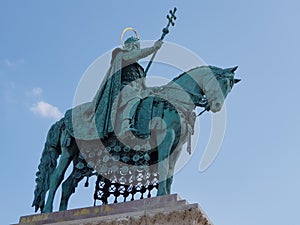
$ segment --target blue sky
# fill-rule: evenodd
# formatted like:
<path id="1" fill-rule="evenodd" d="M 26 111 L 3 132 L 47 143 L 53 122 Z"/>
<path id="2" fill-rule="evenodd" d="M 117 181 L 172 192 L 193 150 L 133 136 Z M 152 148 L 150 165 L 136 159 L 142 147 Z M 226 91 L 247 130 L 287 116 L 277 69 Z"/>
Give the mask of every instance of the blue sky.
<path id="1" fill-rule="evenodd" d="M 178 21 L 165 40 L 184 46 L 199 55 L 206 63 L 222 67 L 239 66 L 237 74 L 242 80 L 229 96 L 226 103 L 227 111 L 227 127 L 220 153 L 210 168 L 201 174 L 198 169 L 201 156 L 205 147 L 205 137 L 209 132 L 210 115 L 206 114 L 200 120 L 201 132 L 198 148 L 186 166 L 176 175 L 172 191 L 192 203 L 198 202 L 214 224 L 242 224 L 246 225 L 261 224 L 297 224 L 300 198 L 300 167 L 299 136 L 300 132 L 299 103 L 299 61 L 300 55 L 299 4 L 296 0 L 212 1 L 107 1 L 103 3 L 99 1 L 9 1 L 2 0 L 0 10 L 0 93 L 1 151 L 2 159 L 0 164 L 2 224 L 18 223 L 19 216 L 33 214 L 32 201 L 35 175 L 48 129 L 72 104 L 76 88 L 84 72 L 93 61 L 104 53 L 119 45 L 119 36 L 124 27 L 131 26 L 139 31 L 141 39 L 154 40 L 160 37 L 162 27 L 166 24 L 165 14 L 176 5 L 178 9 Z M 89 188 L 84 188 L 82 182 L 71 200 L 70 207 L 74 208 L 92 205 L 93 182 Z"/>

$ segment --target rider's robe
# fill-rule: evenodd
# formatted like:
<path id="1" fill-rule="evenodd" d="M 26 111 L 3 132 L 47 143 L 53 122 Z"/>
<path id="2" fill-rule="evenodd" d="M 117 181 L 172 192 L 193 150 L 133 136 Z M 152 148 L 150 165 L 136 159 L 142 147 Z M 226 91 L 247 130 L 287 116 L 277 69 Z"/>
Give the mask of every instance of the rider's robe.
<path id="1" fill-rule="evenodd" d="M 92 102 L 85 103 L 67 111 L 65 117 L 66 126 L 72 136 L 78 139 L 87 140 L 102 139 L 107 137 L 109 133 L 113 131 L 115 126 L 114 122 L 118 111 L 120 97 L 119 94 L 121 89 L 130 82 L 145 76 L 143 68 L 139 64 L 135 62 L 131 64 L 124 62 L 123 58 L 124 50 L 117 48 L 112 53 L 112 58 L 110 67 L 107 72 L 101 85 Z"/>

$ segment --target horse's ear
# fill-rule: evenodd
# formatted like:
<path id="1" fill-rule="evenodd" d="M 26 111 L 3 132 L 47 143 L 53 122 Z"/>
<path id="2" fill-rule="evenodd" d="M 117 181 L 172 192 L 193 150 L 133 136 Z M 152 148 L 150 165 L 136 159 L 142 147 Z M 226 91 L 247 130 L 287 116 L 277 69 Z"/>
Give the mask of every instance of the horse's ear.
<path id="1" fill-rule="evenodd" d="M 242 80 L 240 79 L 234 79 L 234 84 L 236 84 Z"/>
<path id="2" fill-rule="evenodd" d="M 233 74 L 238 68 L 238 66 L 237 66 L 230 68 L 230 70 Z"/>

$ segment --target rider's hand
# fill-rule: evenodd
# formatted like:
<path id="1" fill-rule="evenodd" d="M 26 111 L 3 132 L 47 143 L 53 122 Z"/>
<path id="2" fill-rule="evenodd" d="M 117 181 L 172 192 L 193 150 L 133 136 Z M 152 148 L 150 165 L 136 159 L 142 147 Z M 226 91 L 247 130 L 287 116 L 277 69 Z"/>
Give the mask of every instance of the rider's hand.
<path id="1" fill-rule="evenodd" d="M 160 49 L 163 43 L 163 41 L 161 40 L 159 40 L 154 43 L 154 47 L 156 50 Z"/>

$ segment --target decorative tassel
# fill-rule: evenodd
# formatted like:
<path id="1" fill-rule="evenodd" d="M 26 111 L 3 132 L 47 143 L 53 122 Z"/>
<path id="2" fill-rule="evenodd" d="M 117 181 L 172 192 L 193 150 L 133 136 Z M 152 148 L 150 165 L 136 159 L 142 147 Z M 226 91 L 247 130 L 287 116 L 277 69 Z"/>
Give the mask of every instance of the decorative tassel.
<path id="1" fill-rule="evenodd" d="M 89 178 L 88 176 L 84 185 L 84 187 L 88 187 L 89 185 Z"/>
<path id="2" fill-rule="evenodd" d="M 192 133 L 188 132 L 188 138 L 187 147 L 187 151 L 189 154 L 190 156 L 191 154 L 191 134 Z"/>

